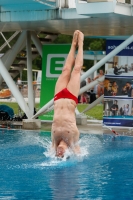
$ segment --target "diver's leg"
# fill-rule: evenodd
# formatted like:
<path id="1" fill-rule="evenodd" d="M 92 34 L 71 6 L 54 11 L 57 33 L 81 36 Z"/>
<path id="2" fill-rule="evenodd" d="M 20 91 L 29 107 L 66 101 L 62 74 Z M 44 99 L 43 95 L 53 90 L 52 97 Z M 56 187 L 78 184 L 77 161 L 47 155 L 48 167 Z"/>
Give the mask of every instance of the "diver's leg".
<path id="1" fill-rule="evenodd" d="M 78 95 L 80 88 L 80 77 L 81 69 L 83 65 L 83 44 L 84 36 L 82 32 L 79 32 L 78 37 L 78 51 L 75 61 L 75 65 L 71 74 L 71 77 L 69 82 L 67 86 L 67 89 L 74 95 L 78 97 Z"/>
<path id="2" fill-rule="evenodd" d="M 80 31 L 76 30 L 73 35 L 73 38 L 70 50 L 66 60 L 65 64 L 63 68 L 62 73 L 59 77 L 56 84 L 55 89 L 55 94 L 56 94 L 62 90 L 62 89 L 66 88 L 68 83 L 70 79 L 71 71 L 75 61 L 75 53 L 77 46 L 78 40 L 78 36 L 79 32 Z"/>

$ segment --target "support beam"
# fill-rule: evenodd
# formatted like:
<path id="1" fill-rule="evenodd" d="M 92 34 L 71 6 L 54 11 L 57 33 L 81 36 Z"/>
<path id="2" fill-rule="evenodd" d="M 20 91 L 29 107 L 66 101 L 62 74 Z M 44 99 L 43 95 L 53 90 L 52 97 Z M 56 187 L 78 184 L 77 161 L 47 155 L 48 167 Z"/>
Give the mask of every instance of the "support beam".
<path id="1" fill-rule="evenodd" d="M 31 36 L 29 31 L 27 31 L 27 41 L 26 45 L 27 51 L 27 68 L 28 84 L 28 103 L 30 111 L 30 117 L 32 117 L 34 113 L 34 101 L 35 103 L 34 97 L 35 99 L 34 95 L 33 86 L 32 81 L 33 83 L 32 72 L 32 60 L 31 45 Z"/>
<path id="2" fill-rule="evenodd" d="M 8 48 L 11 48 L 10 44 L 8 42 L 2 32 L 0 32 L 7 45 L 10 47 Z"/>
<path id="3" fill-rule="evenodd" d="M 95 53 L 94 58 L 94 65 L 96 65 L 97 61 L 97 55 Z M 97 76 L 97 71 L 98 70 L 94 71 L 94 75 L 93 78 Z"/>
<path id="4" fill-rule="evenodd" d="M 9 72 L 10 67 L 15 59 L 17 55 L 21 50 L 22 49 L 24 48 L 26 39 L 26 31 L 23 31 L 15 44 L 2 58 L 3 63 L 6 67 L 6 68 Z M 0 86 L 2 83 L 2 77 L 0 74 Z"/>
<path id="5" fill-rule="evenodd" d="M 31 32 L 31 38 L 36 47 L 38 51 L 42 58 L 42 45 L 39 39 L 35 33 L 36 32 Z"/>
<path id="6" fill-rule="evenodd" d="M 34 119 L 39 116 L 52 106 L 54 102 L 54 99 L 51 100 L 40 109 L 32 118 L 33 119 Z"/>
<path id="7" fill-rule="evenodd" d="M 1 59 L 3 63 L 4 64 L 8 58 L 11 52 L 11 49 L 9 49 L 2 57 Z"/>
<path id="8" fill-rule="evenodd" d="M 26 31 L 23 31 L 17 41 L 11 49 L 10 51 L 10 55 L 4 64 L 5 64 L 5 65 L 8 70 L 15 59 L 17 55 L 22 49 L 23 46 L 23 49 L 26 44 Z"/>
<path id="9" fill-rule="evenodd" d="M 12 79 L 9 73 L 3 63 L 1 59 L 0 60 L 0 72 L 5 81 L 12 93 L 20 107 L 26 114 L 29 119 L 29 116 L 30 118 L 29 109 L 22 95 L 18 89 L 16 85 Z"/>
<path id="10" fill-rule="evenodd" d="M 104 97 L 104 95 L 101 96 L 92 103 L 87 106 L 81 113 L 81 114 L 86 112 L 93 108 L 95 106 L 99 103 L 103 101 Z"/>
<path id="11" fill-rule="evenodd" d="M 0 52 L 1 51 L 3 50 L 5 46 L 7 46 L 7 42 L 9 43 L 11 40 L 12 42 L 12 39 L 16 37 L 16 34 L 17 36 L 20 32 L 21 31 L 17 31 L 7 40 L 8 41 L 4 43 L 0 48 Z M 10 48 L 11 48 L 11 47 L 10 46 Z"/>
<path id="12" fill-rule="evenodd" d="M 99 84 L 99 83 L 104 81 L 105 77 L 104 74 L 103 76 L 91 82 L 80 89 L 79 94 L 79 95 L 92 88 L 96 85 Z"/>

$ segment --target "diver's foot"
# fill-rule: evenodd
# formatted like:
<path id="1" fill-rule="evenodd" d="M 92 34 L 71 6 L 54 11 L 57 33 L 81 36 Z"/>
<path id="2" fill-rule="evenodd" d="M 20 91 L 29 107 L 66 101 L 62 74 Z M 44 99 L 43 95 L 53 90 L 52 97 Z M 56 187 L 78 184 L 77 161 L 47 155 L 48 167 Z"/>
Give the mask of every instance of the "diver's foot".
<path id="1" fill-rule="evenodd" d="M 79 31 L 78 38 L 78 46 L 83 45 L 84 38 L 84 34 L 83 33 Z"/>
<path id="2" fill-rule="evenodd" d="M 72 45 L 76 47 L 78 46 L 78 40 L 79 30 L 76 30 L 73 35 Z"/>

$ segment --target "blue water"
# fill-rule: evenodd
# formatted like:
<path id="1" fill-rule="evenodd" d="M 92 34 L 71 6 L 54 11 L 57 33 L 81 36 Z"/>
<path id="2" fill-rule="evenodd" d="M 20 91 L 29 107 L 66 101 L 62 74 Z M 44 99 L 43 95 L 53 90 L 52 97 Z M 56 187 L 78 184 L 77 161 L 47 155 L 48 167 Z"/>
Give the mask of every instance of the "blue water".
<path id="1" fill-rule="evenodd" d="M 60 200 L 116 200 L 128 200 L 133 199 L 133 141 L 132 137 L 122 136 L 113 137 L 112 135 L 93 135 L 81 134 L 80 143 L 82 153 L 80 157 L 70 156 L 70 159 L 58 160 L 53 156 L 49 150 L 51 144 L 50 133 L 43 132 L 12 130 L 0 129 L 0 200 Z"/>

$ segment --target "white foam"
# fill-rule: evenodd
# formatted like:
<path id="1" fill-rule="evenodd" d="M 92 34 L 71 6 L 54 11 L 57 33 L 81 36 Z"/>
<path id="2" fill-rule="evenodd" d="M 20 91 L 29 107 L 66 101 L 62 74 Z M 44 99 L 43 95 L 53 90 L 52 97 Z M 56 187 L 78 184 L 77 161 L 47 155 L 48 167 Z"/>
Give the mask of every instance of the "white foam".
<path id="1" fill-rule="evenodd" d="M 71 160 L 80 162 L 83 161 L 84 157 L 87 157 L 85 156 L 89 155 L 88 148 L 88 144 L 86 138 L 81 138 L 79 141 L 80 149 L 81 153 L 76 155 L 73 152 L 70 148 L 66 150 L 66 151 L 63 158 L 59 158 L 55 157 L 55 151 L 51 149 L 52 143 L 49 141 L 47 141 L 47 145 L 45 140 L 44 145 L 46 149 L 44 153 L 43 153 L 45 157 L 49 158 L 50 159 L 52 164 L 53 164 L 52 161 L 53 160 L 55 165 L 55 163 L 57 163 L 66 161 Z"/>

